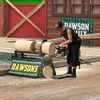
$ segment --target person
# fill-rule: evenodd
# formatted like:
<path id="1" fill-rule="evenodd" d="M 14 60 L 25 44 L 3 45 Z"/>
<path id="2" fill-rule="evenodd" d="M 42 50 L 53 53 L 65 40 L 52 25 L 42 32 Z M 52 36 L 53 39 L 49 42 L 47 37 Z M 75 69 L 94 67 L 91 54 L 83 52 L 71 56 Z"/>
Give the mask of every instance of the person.
<path id="1" fill-rule="evenodd" d="M 66 40 L 59 45 L 62 47 L 66 47 L 66 51 L 68 49 L 69 52 L 67 54 L 67 58 L 68 68 L 67 75 L 72 78 L 75 78 L 76 76 L 76 69 L 79 64 L 80 64 L 79 59 L 79 55 L 81 43 L 81 40 L 79 36 L 75 33 L 74 34 L 74 30 L 71 28 L 67 28 L 69 27 L 65 28 L 63 23 L 60 21 L 55 24 L 55 29 L 59 32 L 61 36 L 63 36 Z"/>

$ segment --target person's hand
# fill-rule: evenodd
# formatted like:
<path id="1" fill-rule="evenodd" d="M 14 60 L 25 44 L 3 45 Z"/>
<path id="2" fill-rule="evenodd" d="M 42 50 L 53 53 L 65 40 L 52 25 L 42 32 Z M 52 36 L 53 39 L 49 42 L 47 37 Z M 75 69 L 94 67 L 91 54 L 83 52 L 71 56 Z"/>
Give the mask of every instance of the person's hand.
<path id="1" fill-rule="evenodd" d="M 63 48 L 68 48 L 68 45 L 66 44 L 61 43 L 59 46 Z"/>
<path id="2" fill-rule="evenodd" d="M 63 47 L 63 44 L 62 43 L 58 46 Z"/>
<path id="3" fill-rule="evenodd" d="M 61 46 L 64 48 L 68 48 L 68 45 L 66 44 Z"/>

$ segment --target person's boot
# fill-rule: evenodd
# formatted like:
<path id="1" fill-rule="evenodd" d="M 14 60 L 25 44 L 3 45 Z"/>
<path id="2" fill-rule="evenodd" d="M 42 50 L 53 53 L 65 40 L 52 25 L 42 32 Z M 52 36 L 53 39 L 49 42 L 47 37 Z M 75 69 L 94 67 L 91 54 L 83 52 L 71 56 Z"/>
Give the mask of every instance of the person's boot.
<path id="1" fill-rule="evenodd" d="M 72 67 L 68 67 L 68 71 L 67 72 L 66 77 L 70 77 L 72 73 Z"/>
<path id="2" fill-rule="evenodd" d="M 76 68 L 75 66 L 72 70 L 72 73 L 70 77 L 73 78 L 77 77 L 76 76 Z"/>
<path id="3" fill-rule="evenodd" d="M 68 67 L 67 75 L 68 74 L 72 74 L 72 67 Z"/>

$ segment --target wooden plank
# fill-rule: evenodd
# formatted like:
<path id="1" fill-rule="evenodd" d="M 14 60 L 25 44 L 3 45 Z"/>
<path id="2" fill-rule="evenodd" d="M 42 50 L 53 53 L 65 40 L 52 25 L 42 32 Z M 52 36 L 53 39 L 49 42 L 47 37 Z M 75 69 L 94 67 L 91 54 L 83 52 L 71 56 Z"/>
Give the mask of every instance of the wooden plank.
<path id="1" fill-rule="evenodd" d="M 6 4 L 5 0 L 2 0 L 1 4 L 2 3 L 1 5 L 2 9 L 2 20 L 0 21 L 2 21 L 1 25 L 2 29 L 2 36 L 5 36 L 6 34 L 6 11 L 5 2 Z"/>
<path id="2" fill-rule="evenodd" d="M 41 7 L 44 4 L 45 1 L 42 2 L 42 4 L 38 6 L 38 9 L 32 11 L 31 13 L 30 13 L 26 16 L 19 10 L 9 0 L 6 0 L 7 3 L 23 17 L 24 19 L 22 19 L 22 22 L 19 22 L 19 25 L 22 25 L 22 23 L 24 23 L 27 20 L 32 26 L 36 28 L 43 36 L 46 36 L 44 32 L 43 33 L 41 29 L 38 28 L 37 26 L 28 18 L 33 15 L 33 11 L 35 13 L 38 9 L 40 9 Z M 13 31 L 16 30 L 19 26 L 14 27 L 14 30 L 8 32 L 8 34 L 6 36 L 8 36 L 11 35 Z M 27 16 L 29 16 L 27 17 Z M 24 20 L 25 19 L 25 20 Z"/>

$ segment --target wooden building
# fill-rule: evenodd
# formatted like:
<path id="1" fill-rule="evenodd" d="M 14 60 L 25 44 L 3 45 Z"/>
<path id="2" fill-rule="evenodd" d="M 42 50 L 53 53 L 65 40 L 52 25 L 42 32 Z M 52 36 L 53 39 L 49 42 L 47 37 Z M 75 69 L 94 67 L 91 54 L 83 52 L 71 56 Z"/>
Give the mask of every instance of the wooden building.
<path id="1" fill-rule="evenodd" d="M 39 38 L 46 37 L 46 14 L 45 1 L 41 0 L 0 0 L 1 3 L 0 8 L 0 23 L 1 21 L 0 28 L 0 36 L 15 38 Z"/>
<path id="2" fill-rule="evenodd" d="M 100 0 L 47 0 L 46 4 L 47 12 L 47 33 L 49 38 L 57 37 L 58 36 L 54 29 L 54 24 L 63 17 L 67 18 L 68 19 L 69 17 L 69 21 L 71 19 L 79 19 L 81 23 L 80 17 L 81 18 L 86 19 L 92 19 L 92 29 L 91 33 L 95 34 L 96 33 L 100 33 Z M 100 41 L 93 41 L 93 45 L 100 45 Z"/>
<path id="3" fill-rule="evenodd" d="M 62 20 L 65 24 L 65 27 L 71 27 L 80 35 L 91 34 L 100 33 L 100 0 L 0 0 L 1 1 L 0 10 L 0 22 L 2 23 L 0 27 L 0 36 L 12 37 L 27 38 L 53 38 L 60 37 L 54 29 L 55 23 L 60 20 L 61 22 Z M 92 45 L 100 45 L 100 41 L 94 40 L 96 41 L 91 41 Z"/>

